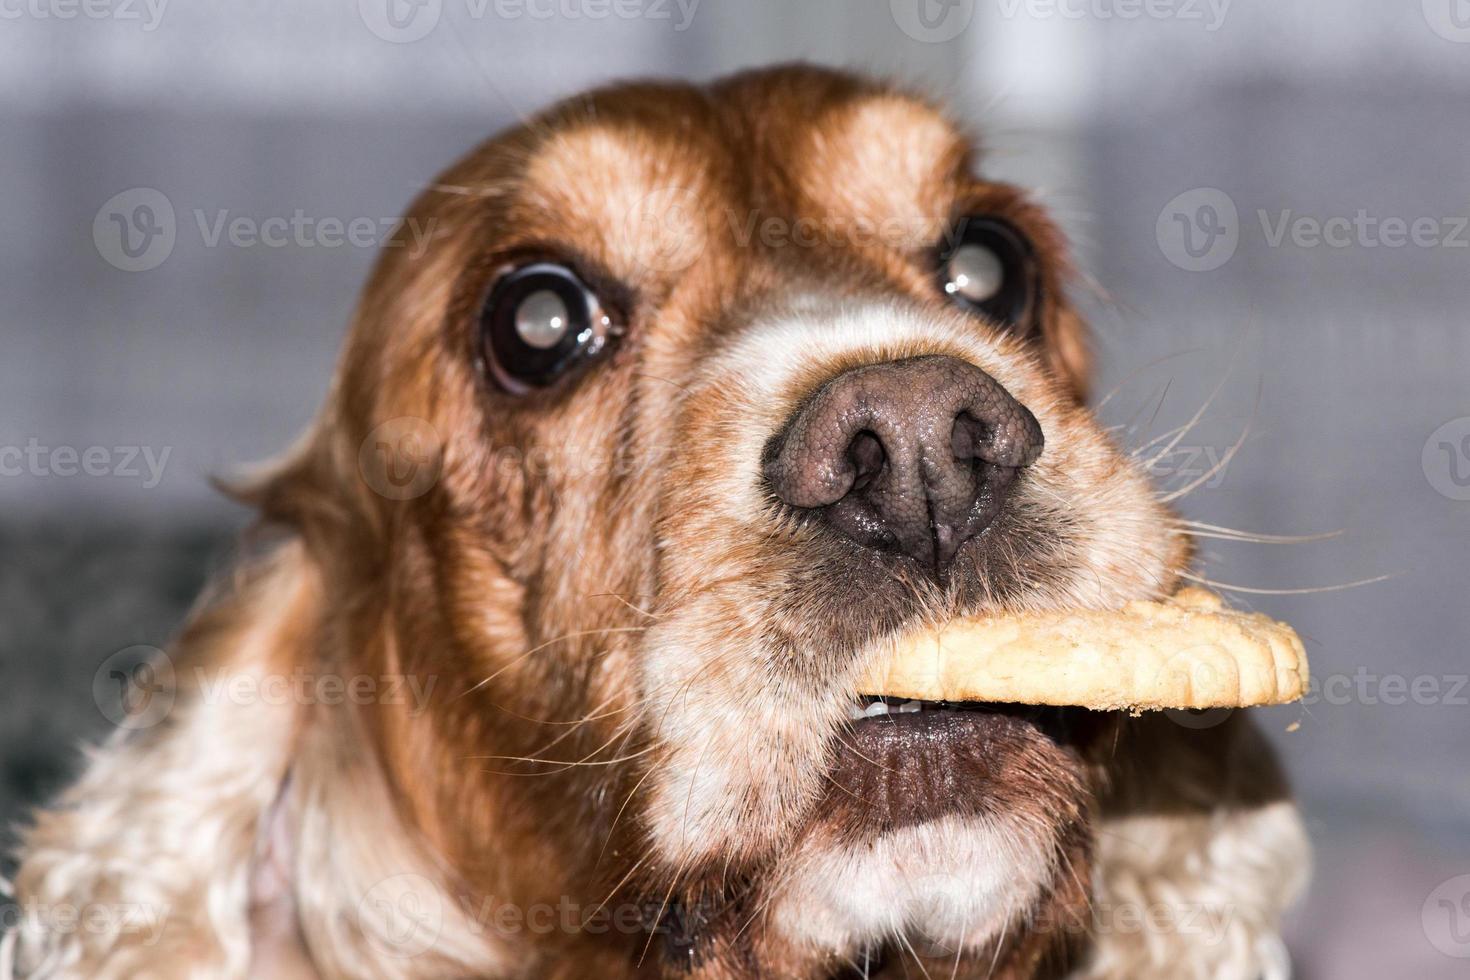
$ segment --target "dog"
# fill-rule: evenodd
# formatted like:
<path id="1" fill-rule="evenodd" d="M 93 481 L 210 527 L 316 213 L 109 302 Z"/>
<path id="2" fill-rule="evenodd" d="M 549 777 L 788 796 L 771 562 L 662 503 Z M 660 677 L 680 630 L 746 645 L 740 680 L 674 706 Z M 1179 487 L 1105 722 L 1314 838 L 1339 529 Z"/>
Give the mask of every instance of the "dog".
<path id="1" fill-rule="evenodd" d="M 629 83 L 574 98 L 469 153 L 419 197 L 410 215 L 432 233 L 422 255 L 384 248 L 361 299 L 327 404 L 306 437 L 281 462 L 233 487 L 260 512 L 262 531 L 153 670 L 168 695 L 94 753 L 78 782 L 29 826 L 20 852 L 10 953 L 18 977 L 678 977 L 705 980 L 858 976 L 1250 978 L 1285 975 L 1278 920 L 1306 877 L 1309 846 L 1273 753 L 1241 712 L 1204 724 L 1067 709 L 859 701 L 855 682 L 886 639 L 963 614 L 1115 605 L 1170 594 L 1190 565 L 1190 539 L 1135 459 L 1114 443 L 1087 408 L 1090 357 L 1061 234 L 1020 190 L 979 176 L 977 151 L 937 107 L 884 83 L 793 65 L 698 85 Z M 85 929 L 53 912 L 79 908 Z"/>

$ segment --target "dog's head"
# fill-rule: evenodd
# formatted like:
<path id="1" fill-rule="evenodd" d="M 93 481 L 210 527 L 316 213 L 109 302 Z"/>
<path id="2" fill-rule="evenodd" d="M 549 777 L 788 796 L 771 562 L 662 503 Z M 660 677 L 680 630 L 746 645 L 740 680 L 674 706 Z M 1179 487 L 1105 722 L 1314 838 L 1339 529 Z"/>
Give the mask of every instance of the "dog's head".
<path id="1" fill-rule="evenodd" d="M 706 88 L 635 84 L 580 97 L 470 153 L 421 196 L 409 221 L 431 233 L 425 250 L 386 249 L 362 301 L 329 405 L 311 439 L 257 494 L 265 511 L 301 532 L 320 600 L 309 656 L 357 674 L 433 678 L 430 704 L 371 704 L 347 727 L 318 710 L 299 725 L 352 732 L 348 754 L 381 768 L 394 820 L 434 855 L 432 878 L 449 890 L 526 906 L 570 895 L 586 917 L 610 899 L 643 908 L 637 930 L 557 938 L 607 975 L 633 970 L 657 929 L 649 962 L 718 975 L 820 976 L 888 948 L 1032 976 L 1080 931 L 1057 928 L 1036 945 L 1038 916 L 1085 917 L 1103 810 L 1179 777 L 1178 768 L 1127 783 L 1145 748 L 1125 720 L 1080 712 L 867 705 L 855 697 L 857 678 L 899 633 L 979 611 L 1112 606 L 1169 592 L 1188 557 L 1182 538 L 1136 464 L 1113 444 L 1086 407 L 1088 344 L 1066 294 L 1069 272 L 1058 230 L 1019 190 L 978 176 L 972 145 L 930 105 L 882 87 L 811 69 L 786 69 L 736 77 Z M 1203 786 L 1220 771 L 1213 761 L 1187 773 Z M 1212 760 L 1216 735 L 1189 733 Z M 1126 894 L 1150 895 L 1141 871 Z"/>
<path id="2" fill-rule="evenodd" d="M 1057 229 L 1019 190 L 976 176 L 972 146 L 939 112 L 912 98 L 833 74 L 795 69 L 740 77 L 707 89 L 635 85 L 580 98 L 470 154 L 423 196 L 414 215 L 436 234 L 426 256 L 386 252 L 358 315 L 327 436 L 366 479 L 329 477 L 326 489 L 354 488 L 377 572 L 400 583 L 382 605 L 396 651 L 411 671 L 449 673 L 440 689 L 467 693 L 419 724 L 445 755 L 435 777 L 400 771 L 460 864 L 476 865 L 507 826 L 557 844 L 545 865 L 575 879 L 599 853 L 607 869 L 680 892 L 713 877 L 780 941 L 851 954 L 907 930 L 934 941 L 983 949 L 1055 887 L 1067 858 L 1082 860 L 1091 792 L 1078 719 L 1030 717 L 999 709 L 861 717 L 856 676 L 897 632 L 980 610 L 1116 605 L 1169 590 L 1185 553 L 1153 491 L 1085 409 L 1087 343 L 1066 295 L 1068 269 Z"/>

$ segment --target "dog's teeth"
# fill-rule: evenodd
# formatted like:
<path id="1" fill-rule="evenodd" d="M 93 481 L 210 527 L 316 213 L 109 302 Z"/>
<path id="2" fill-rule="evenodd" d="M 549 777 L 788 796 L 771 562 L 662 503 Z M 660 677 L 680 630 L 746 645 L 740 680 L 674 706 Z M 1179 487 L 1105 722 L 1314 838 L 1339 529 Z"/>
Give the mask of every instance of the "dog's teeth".
<path id="1" fill-rule="evenodd" d="M 875 700 L 868 703 L 856 703 L 848 706 L 848 719 L 855 721 L 867 718 L 880 717 L 898 713 L 915 713 L 925 710 L 923 701 L 917 700 L 909 700 L 895 703 L 882 700 Z"/>
<path id="2" fill-rule="evenodd" d="M 847 711 L 849 720 L 856 721 L 868 718 L 884 716 L 889 714 L 891 709 L 890 705 L 880 700 L 869 703 L 855 703 L 849 705 Z"/>

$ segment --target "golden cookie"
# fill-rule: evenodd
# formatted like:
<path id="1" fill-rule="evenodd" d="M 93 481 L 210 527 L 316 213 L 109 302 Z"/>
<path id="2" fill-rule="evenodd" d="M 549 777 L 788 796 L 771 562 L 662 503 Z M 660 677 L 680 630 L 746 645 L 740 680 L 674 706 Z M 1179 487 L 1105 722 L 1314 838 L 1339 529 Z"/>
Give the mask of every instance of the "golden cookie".
<path id="1" fill-rule="evenodd" d="M 1164 602 L 1133 601 L 1117 611 L 1076 610 L 953 621 L 937 631 L 902 637 L 891 654 L 880 655 L 860 684 L 858 693 L 926 700 L 975 701 L 1078 706 L 1102 710 L 1241 707 L 1290 702 L 1305 694 L 1309 667 L 1302 642 L 1290 627 L 1260 614 L 1226 609 L 1217 595 L 1189 587 Z"/>

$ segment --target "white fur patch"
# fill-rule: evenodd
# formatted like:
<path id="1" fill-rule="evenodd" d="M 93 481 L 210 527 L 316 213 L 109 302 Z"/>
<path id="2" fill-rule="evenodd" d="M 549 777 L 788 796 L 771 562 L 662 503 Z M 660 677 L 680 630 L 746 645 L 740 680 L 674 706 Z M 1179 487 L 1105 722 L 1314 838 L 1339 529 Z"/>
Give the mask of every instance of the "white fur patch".
<path id="1" fill-rule="evenodd" d="M 798 298 L 785 316 L 751 326 L 731 348 L 709 364 L 706 376 L 711 384 L 736 386 L 741 400 L 751 411 L 739 421 L 736 443 L 724 450 L 730 457 L 729 482 L 710 496 L 718 505 L 732 507 L 736 520 L 758 520 L 761 453 L 766 441 L 779 431 L 806 392 L 793 389 L 794 380 L 814 366 L 859 354 L 872 363 L 921 355 L 949 355 L 981 367 L 1047 424 L 1041 407 L 1028 401 L 1038 367 L 1026 365 L 1032 356 L 1013 341 L 992 338 L 975 323 L 922 311 L 909 304 L 872 302 L 842 304 L 830 296 L 809 295 Z"/>
<path id="2" fill-rule="evenodd" d="M 1099 920 L 1092 960 L 1080 976 L 1084 980 L 1110 980 L 1163 975 L 1184 980 L 1288 980 L 1290 971 L 1278 930 L 1281 914 L 1303 891 L 1309 874 L 1310 850 L 1298 810 L 1290 801 L 1281 801 L 1254 809 L 1224 809 L 1204 814 L 1131 816 L 1109 822 L 1099 832 L 1094 916 Z"/>
<path id="3" fill-rule="evenodd" d="M 848 955 L 900 935 L 910 944 L 935 947 L 943 953 L 976 948 L 995 938 L 1039 893 L 1053 873 L 1053 859 L 1035 833 L 1001 819 L 948 817 L 891 832 L 866 845 L 812 850 L 798 858 L 773 907 L 770 922 L 790 939 L 815 949 Z"/>

